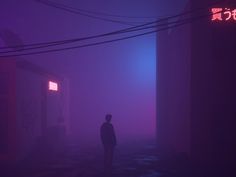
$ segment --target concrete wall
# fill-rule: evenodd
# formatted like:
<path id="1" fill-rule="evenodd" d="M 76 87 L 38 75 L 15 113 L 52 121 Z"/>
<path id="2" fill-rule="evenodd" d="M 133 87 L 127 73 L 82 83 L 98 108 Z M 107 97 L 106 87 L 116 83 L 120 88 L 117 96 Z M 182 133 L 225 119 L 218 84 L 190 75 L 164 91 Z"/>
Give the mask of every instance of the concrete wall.
<path id="1" fill-rule="evenodd" d="M 2 59 L 0 63 L 0 106 L 1 128 L 0 135 L 1 139 L 0 146 L 0 163 L 14 162 L 32 155 L 32 154 L 37 155 L 47 152 L 54 152 L 63 146 L 62 142 L 69 126 L 69 117 L 67 116 L 68 110 L 68 98 L 67 87 L 63 88 L 64 84 L 63 81 L 46 71 L 28 62 L 17 62 L 13 59 L 4 60 Z M 58 81 L 59 87 L 59 91 L 54 93 L 48 90 L 48 81 L 51 80 Z"/>
<path id="2" fill-rule="evenodd" d="M 235 119 L 236 111 L 235 113 L 236 105 L 235 101 L 236 97 L 235 91 L 236 87 L 236 62 L 235 58 L 236 34 L 236 25 L 228 22 L 218 23 L 211 22 L 210 17 L 203 20 L 192 24 L 192 32 L 191 83 L 191 106 L 192 110 L 191 114 L 192 138 L 192 146 L 191 151 L 194 160 L 207 167 L 211 167 L 224 170 L 232 165 L 233 160 L 235 156 L 235 132 L 236 124 Z M 204 6 L 211 1 L 193 1 L 192 5 L 193 7 Z M 228 5 L 223 4 L 223 7 Z"/>
<path id="3" fill-rule="evenodd" d="M 235 118 L 236 112 L 236 92 L 236 62 L 235 58 L 236 34 L 236 28 L 235 23 L 213 23 L 210 16 L 201 20 L 186 26 L 176 29 L 168 34 L 164 32 L 160 34 L 157 40 L 158 44 L 158 72 L 158 100 L 157 114 L 159 142 L 162 147 L 168 147 L 172 148 L 174 152 L 189 152 L 189 156 L 197 166 L 206 169 L 210 169 L 217 174 L 224 173 L 230 173 L 233 167 L 235 156 L 236 142 L 235 144 L 236 126 Z M 206 7 L 210 1 L 197 1 L 192 1 L 192 9 L 199 7 Z M 209 13 L 210 5 L 203 12 Z"/>
<path id="4" fill-rule="evenodd" d="M 164 149 L 168 151 L 172 151 L 180 153 L 189 153 L 190 149 L 190 53 L 190 25 L 179 27 L 169 31 L 163 31 L 158 34 L 157 43 L 157 54 L 158 52 L 157 63 L 158 70 L 157 77 L 157 122 L 157 130 L 158 140 L 162 145 Z"/>
<path id="5" fill-rule="evenodd" d="M 43 97 L 42 88 L 42 79 L 40 75 L 24 69 L 18 67 L 17 72 L 17 84 L 16 82 L 17 87 L 16 91 L 17 113 L 17 122 L 18 148 L 17 148 L 19 156 L 23 157 L 29 152 L 36 141 L 43 134 L 42 125 L 42 119 L 43 115 L 42 108 L 43 107 L 42 102 Z"/>
<path id="6" fill-rule="evenodd" d="M 62 143 L 68 128 L 68 120 L 69 118 L 66 114 L 66 110 L 68 105 L 67 98 L 67 88 L 64 88 L 64 84 L 60 77 L 54 75 L 39 67 L 28 62 L 18 62 L 17 67 L 17 87 L 16 91 L 17 111 L 17 123 L 18 145 L 18 152 L 20 160 L 28 155 L 35 155 L 35 153 L 48 153 L 56 150 L 63 146 Z M 49 80 L 58 83 L 58 91 L 50 91 L 48 87 Z"/>
<path id="7" fill-rule="evenodd" d="M 17 137 L 16 132 L 16 104 L 15 100 L 16 94 L 15 95 L 16 87 L 15 67 L 15 62 L 11 60 L 7 60 L 1 59 L 0 64 L 0 142 L 0 162 L 4 162 L 7 163 L 14 159 L 16 155 L 16 141 Z"/>

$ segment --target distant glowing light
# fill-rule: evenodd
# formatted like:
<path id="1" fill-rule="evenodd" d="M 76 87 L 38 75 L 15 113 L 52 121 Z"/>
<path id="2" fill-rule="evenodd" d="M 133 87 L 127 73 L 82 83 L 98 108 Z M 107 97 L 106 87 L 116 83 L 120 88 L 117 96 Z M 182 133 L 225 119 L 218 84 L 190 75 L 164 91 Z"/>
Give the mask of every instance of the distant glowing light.
<path id="1" fill-rule="evenodd" d="M 58 91 L 58 84 L 56 82 L 50 81 L 48 83 L 48 89 L 52 91 Z"/>
<path id="2" fill-rule="evenodd" d="M 210 20 L 215 21 L 235 21 L 236 23 L 236 9 L 224 8 L 213 8 L 211 9 L 212 15 L 212 19 Z"/>

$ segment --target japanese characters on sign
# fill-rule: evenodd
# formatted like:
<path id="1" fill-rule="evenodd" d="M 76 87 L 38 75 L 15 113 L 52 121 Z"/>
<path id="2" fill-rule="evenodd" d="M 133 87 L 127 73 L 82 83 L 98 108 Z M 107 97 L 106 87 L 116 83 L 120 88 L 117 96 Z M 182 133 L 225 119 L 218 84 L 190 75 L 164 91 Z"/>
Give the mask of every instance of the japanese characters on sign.
<path id="1" fill-rule="evenodd" d="M 236 9 L 226 8 L 213 8 L 211 9 L 212 15 L 212 19 L 210 20 L 215 21 L 235 21 L 236 23 Z"/>

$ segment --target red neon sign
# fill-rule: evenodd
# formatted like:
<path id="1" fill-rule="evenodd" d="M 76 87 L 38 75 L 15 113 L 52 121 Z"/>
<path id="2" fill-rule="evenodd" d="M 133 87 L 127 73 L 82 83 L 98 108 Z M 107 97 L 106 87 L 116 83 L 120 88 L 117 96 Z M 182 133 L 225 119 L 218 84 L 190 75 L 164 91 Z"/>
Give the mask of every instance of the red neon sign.
<path id="1" fill-rule="evenodd" d="M 212 15 L 212 19 L 210 20 L 215 21 L 235 21 L 236 23 L 236 9 L 224 8 L 213 8 L 211 9 Z"/>
<path id="2" fill-rule="evenodd" d="M 58 84 L 56 82 L 50 81 L 48 83 L 48 89 L 52 91 L 58 91 Z"/>

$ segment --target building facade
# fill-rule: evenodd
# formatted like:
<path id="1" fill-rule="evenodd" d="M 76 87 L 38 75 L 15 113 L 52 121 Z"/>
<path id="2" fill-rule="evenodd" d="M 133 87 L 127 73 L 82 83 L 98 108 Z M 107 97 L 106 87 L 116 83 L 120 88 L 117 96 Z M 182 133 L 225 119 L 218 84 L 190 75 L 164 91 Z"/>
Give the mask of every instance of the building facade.
<path id="1" fill-rule="evenodd" d="M 158 142 L 162 148 L 170 152 L 187 154 L 193 162 L 195 164 L 205 169 L 213 169 L 217 172 L 229 173 L 232 171 L 234 162 L 236 145 L 235 141 L 236 119 L 236 101 L 236 62 L 235 58 L 236 40 L 236 21 L 232 18 L 231 20 L 213 21 L 212 8 L 235 9 L 236 6 L 232 4 L 232 1 L 224 1 L 218 4 L 213 1 L 200 0 L 192 0 L 187 7 L 187 11 L 190 10 L 192 18 L 204 15 L 201 19 L 195 21 L 191 21 L 185 25 L 168 31 L 160 32 L 157 39 L 158 46 L 157 51 L 158 55 L 157 60 L 157 130 Z M 203 9 L 199 11 L 195 9 Z"/>
<path id="2" fill-rule="evenodd" d="M 6 163 L 11 163 L 25 158 L 35 151 L 42 153 L 54 148 L 57 144 L 69 131 L 69 107 L 68 82 L 63 78 L 43 69 L 43 68 L 26 61 L 11 59 L 1 59 L 0 64 L 0 79 L 1 85 L 0 89 L 1 97 L 0 105 L 1 109 L 0 113 L 1 121 L 1 130 L 0 157 L 0 161 Z"/>

